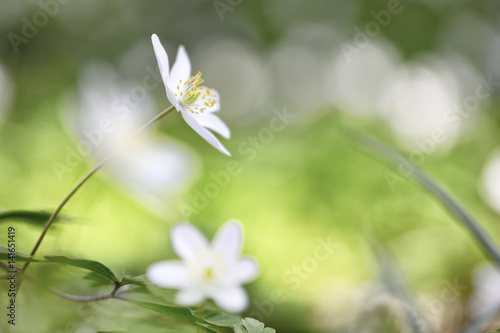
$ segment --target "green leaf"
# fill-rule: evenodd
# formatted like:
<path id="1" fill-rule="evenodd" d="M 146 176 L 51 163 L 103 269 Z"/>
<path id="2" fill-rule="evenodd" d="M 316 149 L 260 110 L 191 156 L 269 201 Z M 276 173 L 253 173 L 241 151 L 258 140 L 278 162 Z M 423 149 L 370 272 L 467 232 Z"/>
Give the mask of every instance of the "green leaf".
<path id="1" fill-rule="evenodd" d="M 239 315 L 231 314 L 224 312 L 217 308 L 204 306 L 206 307 L 200 308 L 202 309 L 191 310 L 192 314 L 198 318 L 202 319 L 206 322 L 213 325 L 221 327 L 233 327 L 236 325 L 241 324 L 241 318 Z"/>
<path id="2" fill-rule="evenodd" d="M 265 328 L 264 324 L 261 322 L 255 319 L 251 318 L 246 318 L 241 321 L 244 327 L 240 326 L 236 326 L 233 331 L 236 333 L 276 333 L 275 329 L 269 328 Z"/>
<path id="3" fill-rule="evenodd" d="M 141 286 L 146 286 L 147 280 L 144 274 L 141 276 L 134 277 L 124 276 L 120 282 L 121 285 L 125 285 L 129 284 Z"/>
<path id="4" fill-rule="evenodd" d="M 40 262 L 40 260 L 35 259 L 31 256 L 27 254 L 16 251 L 15 252 L 15 261 L 18 262 L 25 262 L 27 261 Z M 7 261 L 9 260 L 9 255 L 10 257 L 13 253 L 14 252 L 10 252 L 8 248 L 4 246 L 0 246 L 0 260 Z"/>
<path id="5" fill-rule="evenodd" d="M 196 319 L 196 318 L 187 307 L 179 307 L 173 306 L 154 303 L 140 301 L 134 300 L 130 300 L 130 302 L 139 306 L 156 312 L 167 316 L 176 318 L 188 323 L 194 324 Z"/>
<path id="6" fill-rule="evenodd" d="M 200 327 L 206 332 L 225 333 L 231 333 L 232 331 L 227 328 L 223 328 L 211 325 L 206 323 L 196 322 L 196 324 Z"/>
<path id="7" fill-rule="evenodd" d="M 102 264 L 96 261 L 81 259 L 73 259 L 62 256 L 44 256 L 50 262 L 70 265 L 71 266 L 77 267 L 92 271 L 110 280 L 114 283 L 118 283 L 118 280 L 114 274 L 109 268 Z"/>
<path id="8" fill-rule="evenodd" d="M 90 281 L 90 286 L 95 287 L 107 286 L 108 285 L 113 284 L 113 281 L 112 281 L 108 278 L 100 274 L 93 271 L 90 272 L 84 276 L 84 279 Z"/>
<path id="9" fill-rule="evenodd" d="M 17 220 L 28 223 L 32 225 L 43 227 L 51 215 L 51 213 L 40 211 L 16 210 L 6 211 L 0 213 L 0 223 L 4 220 L 7 221 L 13 220 Z M 54 221 L 60 221 L 65 218 L 57 217 Z"/>

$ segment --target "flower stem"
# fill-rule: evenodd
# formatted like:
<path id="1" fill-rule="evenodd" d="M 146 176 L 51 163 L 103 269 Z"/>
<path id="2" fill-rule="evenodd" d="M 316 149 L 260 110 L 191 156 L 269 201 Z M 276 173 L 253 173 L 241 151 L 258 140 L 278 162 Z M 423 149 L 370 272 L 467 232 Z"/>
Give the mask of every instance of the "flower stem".
<path id="1" fill-rule="evenodd" d="M 81 296 L 68 294 L 55 289 L 51 288 L 51 292 L 58 296 L 63 298 L 69 300 L 77 302 L 91 302 L 104 300 L 109 299 L 119 299 L 124 300 L 124 298 L 120 296 L 118 289 L 123 285 L 116 284 L 113 290 L 107 294 L 99 295 Z"/>
<path id="2" fill-rule="evenodd" d="M 126 147 L 126 143 L 113 151 L 103 159 L 91 170 L 83 177 L 80 181 L 66 196 L 54 211 L 49 218 L 46 223 L 41 233 L 30 254 L 31 256 L 35 255 L 43 240 L 48 230 L 51 226 L 57 216 L 64 206 L 89 178 L 105 165 L 108 161 L 125 147 Z M 172 105 L 157 115 L 149 121 L 134 133 L 127 143 L 131 142 L 133 140 L 146 129 L 154 123 L 163 117 L 175 107 Z M 27 261 L 24 265 L 21 270 L 21 275 L 27 270 L 31 261 Z M 22 275 L 18 284 L 18 289 L 20 288 L 22 281 Z"/>

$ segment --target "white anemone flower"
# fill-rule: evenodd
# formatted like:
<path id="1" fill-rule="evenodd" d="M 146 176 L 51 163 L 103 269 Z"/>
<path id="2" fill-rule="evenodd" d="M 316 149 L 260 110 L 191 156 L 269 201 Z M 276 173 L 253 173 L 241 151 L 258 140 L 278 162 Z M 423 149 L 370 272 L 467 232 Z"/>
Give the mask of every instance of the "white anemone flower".
<path id="1" fill-rule="evenodd" d="M 202 233 L 189 223 L 180 223 L 174 226 L 171 232 L 171 242 L 174 250 L 183 261 L 175 260 L 161 261 L 150 266 L 147 271 L 147 277 L 154 284 L 163 288 L 180 289 L 174 302 L 183 306 L 191 306 L 199 304 L 206 298 L 212 298 L 221 309 L 230 312 L 240 312 L 246 309 L 248 305 L 248 297 L 245 290 L 241 285 L 252 281 L 257 275 L 259 270 L 258 265 L 254 260 L 248 257 L 240 257 L 243 238 L 241 225 L 235 221 L 227 223 L 221 227 L 213 241 L 209 243 Z"/>
<path id="2" fill-rule="evenodd" d="M 213 134 L 208 129 L 214 131 L 229 140 L 231 134 L 229 128 L 220 118 L 213 114 L 220 110 L 220 100 L 219 95 L 215 89 L 202 86 L 201 72 L 197 72 L 196 76 L 191 76 L 191 64 L 187 53 L 182 45 L 179 47 L 176 59 L 171 71 L 169 69 L 169 62 L 167 54 L 160 41 L 157 35 L 153 33 L 152 40 L 155 54 L 163 81 L 166 89 L 167 98 L 182 116 L 188 125 L 209 143 L 224 154 L 231 156 L 229 152 Z"/>

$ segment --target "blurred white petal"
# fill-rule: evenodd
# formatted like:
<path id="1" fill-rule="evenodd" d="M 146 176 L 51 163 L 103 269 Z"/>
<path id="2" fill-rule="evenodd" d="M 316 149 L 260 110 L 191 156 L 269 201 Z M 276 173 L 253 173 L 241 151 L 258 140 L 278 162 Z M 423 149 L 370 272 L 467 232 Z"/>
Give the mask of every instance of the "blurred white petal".
<path id="1" fill-rule="evenodd" d="M 495 151 L 487 162 L 483 169 L 482 174 L 482 192 L 481 190 L 483 196 L 486 201 L 496 212 L 500 214 L 500 150 Z"/>
<path id="2" fill-rule="evenodd" d="M 205 237 L 197 228 L 192 225 L 188 223 L 177 223 L 173 228 L 171 232 L 171 236 L 172 246 L 177 255 L 184 260 L 188 261 L 192 259 L 197 256 L 201 252 L 206 251 L 208 243 Z"/>
<path id="3" fill-rule="evenodd" d="M 222 289 L 213 294 L 212 297 L 216 304 L 222 309 L 228 312 L 238 313 L 244 311 L 248 306 L 248 297 L 245 290 L 241 287 L 229 287 L 231 288 Z"/>
<path id="4" fill-rule="evenodd" d="M 204 296 L 202 292 L 195 290 L 190 289 L 187 289 L 179 291 L 175 298 L 176 303 L 182 306 L 192 306 L 200 304 L 204 299 Z"/>
<path id="5" fill-rule="evenodd" d="M 473 280 L 474 292 L 468 301 L 467 308 L 472 317 L 476 317 L 494 310 L 500 308 L 500 273 L 497 268 L 489 264 L 484 264 L 477 268 L 475 271 Z"/>
<path id="6" fill-rule="evenodd" d="M 236 280 L 242 283 L 246 283 L 251 281 L 255 279 L 259 273 L 259 266 L 255 260 L 249 257 L 240 259 L 235 266 L 234 270 L 231 275 L 231 278 Z"/>
<path id="7" fill-rule="evenodd" d="M 189 285 L 189 276 L 186 269 L 185 265 L 180 261 L 161 261 L 163 262 L 158 262 L 148 267 L 147 273 L 147 277 L 150 282 L 163 288 L 183 288 Z"/>
<path id="8" fill-rule="evenodd" d="M 230 260 L 236 260 L 239 256 L 241 252 L 242 246 L 243 235 L 242 234 L 242 228 L 238 222 L 229 222 L 224 224 L 217 233 L 212 242 L 212 247 L 216 252 Z"/>

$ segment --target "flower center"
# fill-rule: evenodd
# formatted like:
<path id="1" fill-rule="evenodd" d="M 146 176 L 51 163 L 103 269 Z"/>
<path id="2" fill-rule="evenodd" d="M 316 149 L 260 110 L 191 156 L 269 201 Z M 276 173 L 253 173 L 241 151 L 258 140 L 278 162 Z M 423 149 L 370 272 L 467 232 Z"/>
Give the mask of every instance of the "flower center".
<path id="1" fill-rule="evenodd" d="M 213 107 L 216 103 L 216 96 L 214 90 L 203 86 L 198 86 L 204 81 L 201 77 L 201 72 L 197 72 L 196 76 L 191 76 L 187 81 L 179 80 L 178 86 L 177 84 L 175 95 L 180 101 L 190 112 L 195 114 L 204 113 L 208 107 Z"/>
<path id="2" fill-rule="evenodd" d="M 214 273 L 212 269 L 211 268 L 207 268 L 209 269 L 206 269 L 204 273 L 204 277 L 206 280 L 210 280 L 213 279 L 214 275 Z"/>

